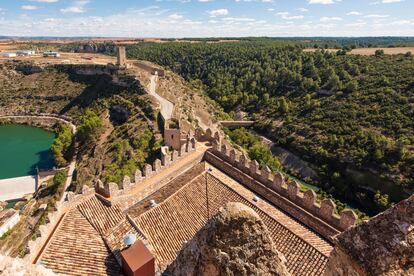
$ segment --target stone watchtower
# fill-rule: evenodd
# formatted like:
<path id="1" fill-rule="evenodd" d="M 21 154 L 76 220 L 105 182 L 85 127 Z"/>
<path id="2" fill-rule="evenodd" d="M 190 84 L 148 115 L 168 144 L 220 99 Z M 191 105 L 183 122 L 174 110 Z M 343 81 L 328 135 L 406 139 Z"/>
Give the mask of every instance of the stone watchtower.
<path id="1" fill-rule="evenodd" d="M 124 46 L 120 46 L 118 47 L 117 60 L 117 65 L 121 68 L 125 68 L 127 67 L 126 50 Z"/>

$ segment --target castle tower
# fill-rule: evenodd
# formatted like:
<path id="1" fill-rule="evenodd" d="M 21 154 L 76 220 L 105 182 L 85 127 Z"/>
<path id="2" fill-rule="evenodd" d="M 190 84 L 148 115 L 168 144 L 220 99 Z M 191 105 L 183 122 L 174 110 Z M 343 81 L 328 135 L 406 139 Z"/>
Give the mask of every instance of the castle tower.
<path id="1" fill-rule="evenodd" d="M 124 46 L 119 46 L 118 49 L 117 61 L 117 65 L 122 68 L 126 68 L 127 67 L 126 50 Z"/>

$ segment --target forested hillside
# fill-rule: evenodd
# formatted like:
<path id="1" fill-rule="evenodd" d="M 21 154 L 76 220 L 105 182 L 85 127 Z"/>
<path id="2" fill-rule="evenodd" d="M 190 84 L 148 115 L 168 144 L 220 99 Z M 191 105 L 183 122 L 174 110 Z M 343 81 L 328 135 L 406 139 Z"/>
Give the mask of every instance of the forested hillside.
<path id="1" fill-rule="evenodd" d="M 306 54 L 298 47 L 262 42 L 245 42 L 221 44 L 142 44 L 128 47 L 130 57 L 149 60 L 169 68 L 201 88 L 231 115 L 238 109 L 246 111 L 257 121 L 256 130 L 270 138 L 278 145 L 293 152 L 313 164 L 319 175 L 316 184 L 337 195 L 357 202 L 369 211 L 376 212 L 412 193 L 414 185 L 414 60 L 411 54 L 388 56 L 379 51 L 375 56 L 346 55 L 343 51 L 332 53 L 321 51 Z"/>

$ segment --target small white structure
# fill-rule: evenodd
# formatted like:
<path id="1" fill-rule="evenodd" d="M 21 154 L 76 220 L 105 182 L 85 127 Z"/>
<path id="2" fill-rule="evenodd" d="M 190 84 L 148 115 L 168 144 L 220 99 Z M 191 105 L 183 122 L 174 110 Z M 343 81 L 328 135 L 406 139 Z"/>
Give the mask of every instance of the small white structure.
<path id="1" fill-rule="evenodd" d="M 15 54 L 20 55 L 26 56 L 31 55 L 35 55 L 35 51 L 33 50 L 19 50 L 15 52 L 17 53 Z"/>
<path id="2" fill-rule="evenodd" d="M 43 55 L 45 57 L 56 57 L 54 58 L 60 57 L 60 53 L 56 52 L 52 52 L 51 51 L 47 52 L 44 52 Z"/>
<path id="3" fill-rule="evenodd" d="M 125 246 L 129 247 L 129 246 L 133 245 L 136 241 L 136 235 L 135 235 L 131 233 L 127 234 L 124 238 L 124 242 Z"/>
<path id="4" fill-rule="evenodd" d="M 45 211 L 47 208 L 47 204 L 45 203 L 46 204 L 42 204 L 40 205 L 38 210 Z"/>
<path id="5" fill-rule="evenodd" d="M 19 212 L 13 209 L 9 209 L 0 212 L 0 237 L 1 237 L 7 232 L 11 229 L 20 221 L 20 217 Z"/>
<path id="6" fill-rule="evenodd" d="M 150 207 L 154 207 L 158 205 L 157 204 L 156 201 L 152 199 L 151 201 L 150 199 L 149 205 Z"/>
<path id="7" fill-rule="evenodd" d="M 24 198 L 23 197 L 28 194 L 32 194 L 36 192 L 38 188 L 37 185 L 37 176 L 23 176 L 25 177 L 20 177 L 5 179 L 0 180 L 0 201 L 5 201 Z"/>
<path id="8" fill-rule="evenodd" d="M 3 58 L 4 57 L 8 58 L 17 57 L 17 54 L 15 53 L 8 52 L 10 53 L 3 53 L 1 54 Z"/>

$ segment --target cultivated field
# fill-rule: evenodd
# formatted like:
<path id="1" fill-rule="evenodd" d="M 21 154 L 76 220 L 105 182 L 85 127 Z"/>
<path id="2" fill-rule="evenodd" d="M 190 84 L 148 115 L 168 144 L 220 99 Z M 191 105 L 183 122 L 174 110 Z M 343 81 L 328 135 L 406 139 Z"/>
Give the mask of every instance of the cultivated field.
<path id="1" fill-rule="evenodd" d="M 116 59 L 113 57 L 101 54 L 79 53 L 65 53 L 61 52 L 61 56 L 58 58 L 49 57 L 45 58 L 41 53 L 31 56 L 20 56 L 11 58 L 1 57 L 0 55 L 0 63 L 12 60 L 27 61 L 34 61 L 40 64 L 98 64 L 105 65 L 109 63 L 116 64 Z M 13 48 L 8 51 L 13 52 L 17 49 Z M 4 51 L 0 50 L 0 54 Z"/>
<path id="2" fill-rule="evenodd" d="M 414 47 L 396 47 L 394 48 L 361 48 L 353 49 L 350 53 L 350 54 L 363 55 L 374 55 L 375 51 L 378 50 L 384 50 L 384 53 L 387 54 L 393 55 L 398 54 L 404 54 L 408 52 L 410 52 L 414 53 Z M 312 52 L 316 51 L 316 49 L 304 49 L 305 52 Z M 338 49 L 326 49 L 329 51 L 334 52 L 338 51 Z"/>

